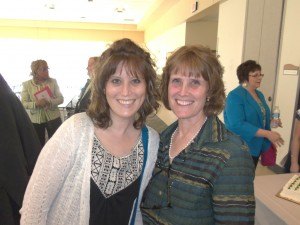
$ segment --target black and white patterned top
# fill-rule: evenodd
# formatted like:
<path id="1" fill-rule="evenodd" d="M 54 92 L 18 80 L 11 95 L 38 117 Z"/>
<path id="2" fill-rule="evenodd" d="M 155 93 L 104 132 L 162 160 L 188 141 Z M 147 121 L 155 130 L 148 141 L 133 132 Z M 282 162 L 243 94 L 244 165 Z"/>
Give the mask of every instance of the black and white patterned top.
<path id="1" fill-rule="evenodd" d="M 140 137 L 129 155 L 122 157 L 118 157 L 114 156 L 104 148 L 99 139 L 94 135 L 92 154 L 91 175 L 90 212 L 90 225 L 97 224 L 101 224 L 106 225 L 117 224 L 119 225 L 128 224 L 134 201 L 137 197 L 139 192 L 139 182 L 143 164 L 143 160 L 144 150 L 141 137 Z"/>
<path id="2" fill-rule="evenodd" d="M 92 157 L 91 174 L 92 178 L 104 196 L 107 198 L 125 188 L 138 178 L 142 170 L 143 158 L 143 147 L 141 138 L 138 139 L 138 141 L 130 155 L 122 157 L 118 157 L 114 156 L 105 149 L 95 135 L 92 153 Z"/>

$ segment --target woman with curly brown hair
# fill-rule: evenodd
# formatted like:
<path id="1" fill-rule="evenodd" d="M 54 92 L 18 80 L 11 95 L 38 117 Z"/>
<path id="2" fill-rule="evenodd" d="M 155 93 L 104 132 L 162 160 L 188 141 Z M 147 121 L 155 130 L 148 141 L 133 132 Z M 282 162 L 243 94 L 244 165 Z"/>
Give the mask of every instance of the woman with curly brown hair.
<path id="1" fill-rule="evenodd" d="M 223 109 L 225 97 L 224 85 L 222 79 L 223 69 L 215 55 L 210 49 L 198 46 L 185 46 L 180 48 L 169 57 L 163 70 L 161 89 L 162 93 L 162 100 L 166 108 L 173 111 L 179 119 L 162 132 L 154 173 L 144 194 L 141 207 L 144 224 L 172 224 L 176 225 L 221 224 L 254 224 L 255 203 L 253 186 L 254 168 L 247 146 L 240 138 L 228 131 L 217 116 Z"/>
<path id="2" fill-rule="evenodd" d="M 129 39 L 123 39 L 113 43 L 101 56 L 100 62 L 96 67 L 95 77 L 92 82 L 92 94 L 91 103 L 87 112 L 76 114 L 66 121 L 46 145 L 39 158 L 26 192 L 21 212 L 22 216 L 21 220 L 22 224 L 68 224 L 73 225 L 98 224 L 109 225 L 142 224 L 139 207 L 142 194 L 150 179 L 156 158 L 159 141 L 158 132 L 145 125 L 146 117 L 158 108 L 158 93 L 155 86 L 156 74 L 150 54 Z"/>

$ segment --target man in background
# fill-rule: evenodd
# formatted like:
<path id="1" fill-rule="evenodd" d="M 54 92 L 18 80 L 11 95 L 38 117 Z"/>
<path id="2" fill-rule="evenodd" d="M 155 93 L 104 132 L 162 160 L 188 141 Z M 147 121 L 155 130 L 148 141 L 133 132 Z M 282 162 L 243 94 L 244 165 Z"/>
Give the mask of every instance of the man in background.
<path id="1" fill-rule="evenodd" d="M 75 109 L 75 113 L 85 112 L 87 109 L 90 103 L 91 89 L 91 79 L 92 79 L 94 75 L 94 71 L 95 65 L 99 57 L 90 57 L 88 61 L 88 65 L 87 67 L 89 79 L 87 79 L 87 81 L 85 85 L 82 89 L 77 103 Z"/>

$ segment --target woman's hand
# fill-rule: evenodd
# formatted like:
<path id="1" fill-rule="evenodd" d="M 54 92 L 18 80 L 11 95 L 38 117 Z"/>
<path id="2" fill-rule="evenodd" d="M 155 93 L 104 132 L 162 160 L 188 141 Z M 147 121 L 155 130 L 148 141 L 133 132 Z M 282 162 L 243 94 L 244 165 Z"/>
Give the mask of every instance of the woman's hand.
<path id="1" fill-rule="evenodd" d="M 277 147 L 279 147 L 283 145 L 284 143 L 284 141 L 279 133 L 275 131 L 268 131 L 267 135 L 267 139 L 271 142 Z"/>
<path id="2" fill-rule="evenodd" d="M 35 107 L 45 108 L 49 106 L 50 105 L 49 101 L 48 101 L 45 99 L 40 99 L 38 100 L 37 100 L 35 104 L 37 106 Z"/>

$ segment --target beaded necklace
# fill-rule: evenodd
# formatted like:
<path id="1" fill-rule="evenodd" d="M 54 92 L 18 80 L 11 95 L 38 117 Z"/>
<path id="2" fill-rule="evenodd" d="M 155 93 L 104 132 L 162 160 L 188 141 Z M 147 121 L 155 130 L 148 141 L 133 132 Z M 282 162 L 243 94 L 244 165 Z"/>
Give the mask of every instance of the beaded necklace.
<path id="1" fill-rule="evenodd" d="M 207 116 L 204 121 L 200 127 L 190 140 L 189 140 L 182 150 L 187 148 L 194 140 L 199 133 L 205 123 L 207 119 Z M 170 142 L 169 155 L 170 162 L 171 164 L 173 160 L 181 151 L 177 154 L 175 156 L 171 156 L 170 152 L 172 148 L 173 139 L 175 134 L 178 130 L 178 127 L 177 127 L 171 136 Z"/>

